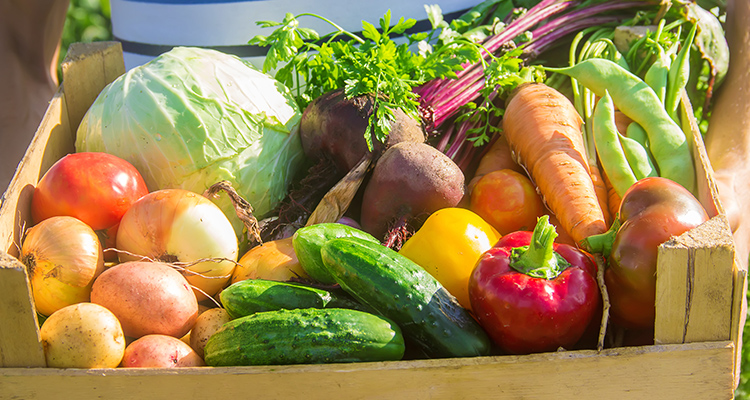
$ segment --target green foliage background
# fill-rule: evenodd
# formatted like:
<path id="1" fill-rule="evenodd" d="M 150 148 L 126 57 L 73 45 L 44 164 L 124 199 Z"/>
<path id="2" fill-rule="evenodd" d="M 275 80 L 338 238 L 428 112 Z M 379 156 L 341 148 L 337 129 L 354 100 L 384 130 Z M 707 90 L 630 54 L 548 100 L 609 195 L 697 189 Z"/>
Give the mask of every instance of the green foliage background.
<path id="1" fill-rule="evenodd" d="M 112 33 L 110 15 L 110 5 L 109 0 L 70 0 L 70 5 L 67 16 L 62 38 L 60 60 L 63 60 L 70 44 L 76 42 L 88 42 L 112 40 Z M 750 400 L 750 320 L 745 324 L 743 340 L 743 349 L 749 349 L 742 352 L 742 368 L 740 382 L 735 394 L 735 399 Z M 714 6 L 725 6 L 725 0 L 701 0 Z"/>
<path id="2" fill-rule="evenodd" d="M 110 4 L 109 0 L 70 0 L 70 4 L 68 10 L 61 40 L 61 47 L 59 59 L 60 63 L 64 59 L 70 44 L 77 42 L 88 42 L 112 40 L 112 32 L 110 12 Z"/>

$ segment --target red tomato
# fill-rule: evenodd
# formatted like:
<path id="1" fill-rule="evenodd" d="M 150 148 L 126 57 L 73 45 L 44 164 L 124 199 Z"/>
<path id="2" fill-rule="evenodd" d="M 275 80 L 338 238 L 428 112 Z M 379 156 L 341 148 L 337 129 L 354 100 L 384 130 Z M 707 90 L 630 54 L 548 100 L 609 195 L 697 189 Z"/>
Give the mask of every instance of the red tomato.
<path id="1" fill-rule="evenodd" d="M 106 153 L 90 152 L 68 154 L 59 160 L 46 172 L 37 185 L 34 191 L 31 204 L 32 220 L 36 223 L 53 216 L 73 216 L 84 222 L 97 231 L 111 228 L 119 223 L 122 216 L 133 203 L 149 192 L 141 175 L 132 164 L 118 157 Z"/>
<path id="2" fill-rule="evenodd" d="M 509 169 L 504 169 L 489 173 L 480 178 L 472 190 L 469 208 L 480 216 L 497 230 L 502 235 L 517 231 L 532 231 L 538 220 L 544 213 L 544 206 L 531 181 L 524 175 Z"/>

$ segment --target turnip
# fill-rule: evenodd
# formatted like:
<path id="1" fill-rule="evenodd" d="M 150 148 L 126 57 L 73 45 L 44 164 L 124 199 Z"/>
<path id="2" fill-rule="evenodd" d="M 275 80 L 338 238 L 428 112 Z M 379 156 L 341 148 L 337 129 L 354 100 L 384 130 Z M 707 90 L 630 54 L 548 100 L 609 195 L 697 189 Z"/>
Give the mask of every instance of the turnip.
<path id="1" fill-rule="evenodd" d="M 378 238 L 384 237 L 388 230 L 396 226 L 396 221 L 419 220 L 442 208 L 456 206 L 464 195 L 464 174 L 455 162 L 432 146 L 424 143 L 404 142 L 394 145 L 384 152 L 378 161 L 364 191 L 361 213 L 361 224 L 363 229 Z"/>

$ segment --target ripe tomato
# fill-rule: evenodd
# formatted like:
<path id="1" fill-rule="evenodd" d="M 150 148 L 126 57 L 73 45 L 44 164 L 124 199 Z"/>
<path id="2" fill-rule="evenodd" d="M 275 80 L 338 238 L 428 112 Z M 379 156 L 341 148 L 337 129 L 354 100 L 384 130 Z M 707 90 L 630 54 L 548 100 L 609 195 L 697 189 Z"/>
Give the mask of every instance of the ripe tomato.
<path id="1" fill-rule="evenodd" d="M 537 223 L 537 219 L 544 214 L 544 206 L 540 197 L 537 193 L 534 186 L 526 176 L 510 169 L 504 169 L 485 174 L 472 189 L 469 208 L 480 216 L 491 225 L 502 235 L 517 231 L 532 230 Z"/>
<path id="2" fill-rule="evenodd" d="M 75 217 L 87 224 L 96 231 L 109 229 L 118 224 L 122 216 L 133 203 L 149 192 L 142 177 L 132 164 L 118 157 L 106 153 L 90 152 L 69 154 L 57 161 L 43 176 L 34 190 L 31 204 L 32 220 L 36 223 L 53 216 L 70 216 Z"/>
<path id="3" fill-rule="evenodd" d="M 630 187 L 623 196 L 619 214 L 622 224 L 617 231 L 608 262 L 610 267 L 605 270 L 604 277 L 611 305 L 610 312 L 613 322 L 628 329 L 653 329 L 655 316 L 656 282 L 658 247 L 672 237 L 680 235 L 700 225 L 709 219 L 708 215 L 702 205 L 687 189 L 669 179 L 658 177 L 643 178 Z"/>

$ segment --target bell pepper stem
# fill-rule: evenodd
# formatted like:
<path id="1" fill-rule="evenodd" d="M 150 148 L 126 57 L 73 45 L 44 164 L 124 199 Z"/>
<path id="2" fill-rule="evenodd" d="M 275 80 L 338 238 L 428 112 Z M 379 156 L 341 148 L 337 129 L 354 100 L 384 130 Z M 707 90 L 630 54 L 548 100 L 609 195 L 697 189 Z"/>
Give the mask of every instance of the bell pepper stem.
<path id="1" fill-rule="evenodd" d="M 533 277 L 551 280 L 558 276 L 562 271 L 570 265 L 566 260 L 554 252 L 554 241 L 558 235 L 554 226 L 549 223 L 549 217 L 545 215 L 538 219 L 537 224 L 534 229 L 529 246 L 516 247 L 511 250 L 510 262 L 509 266 L 517 271 Z"/>

